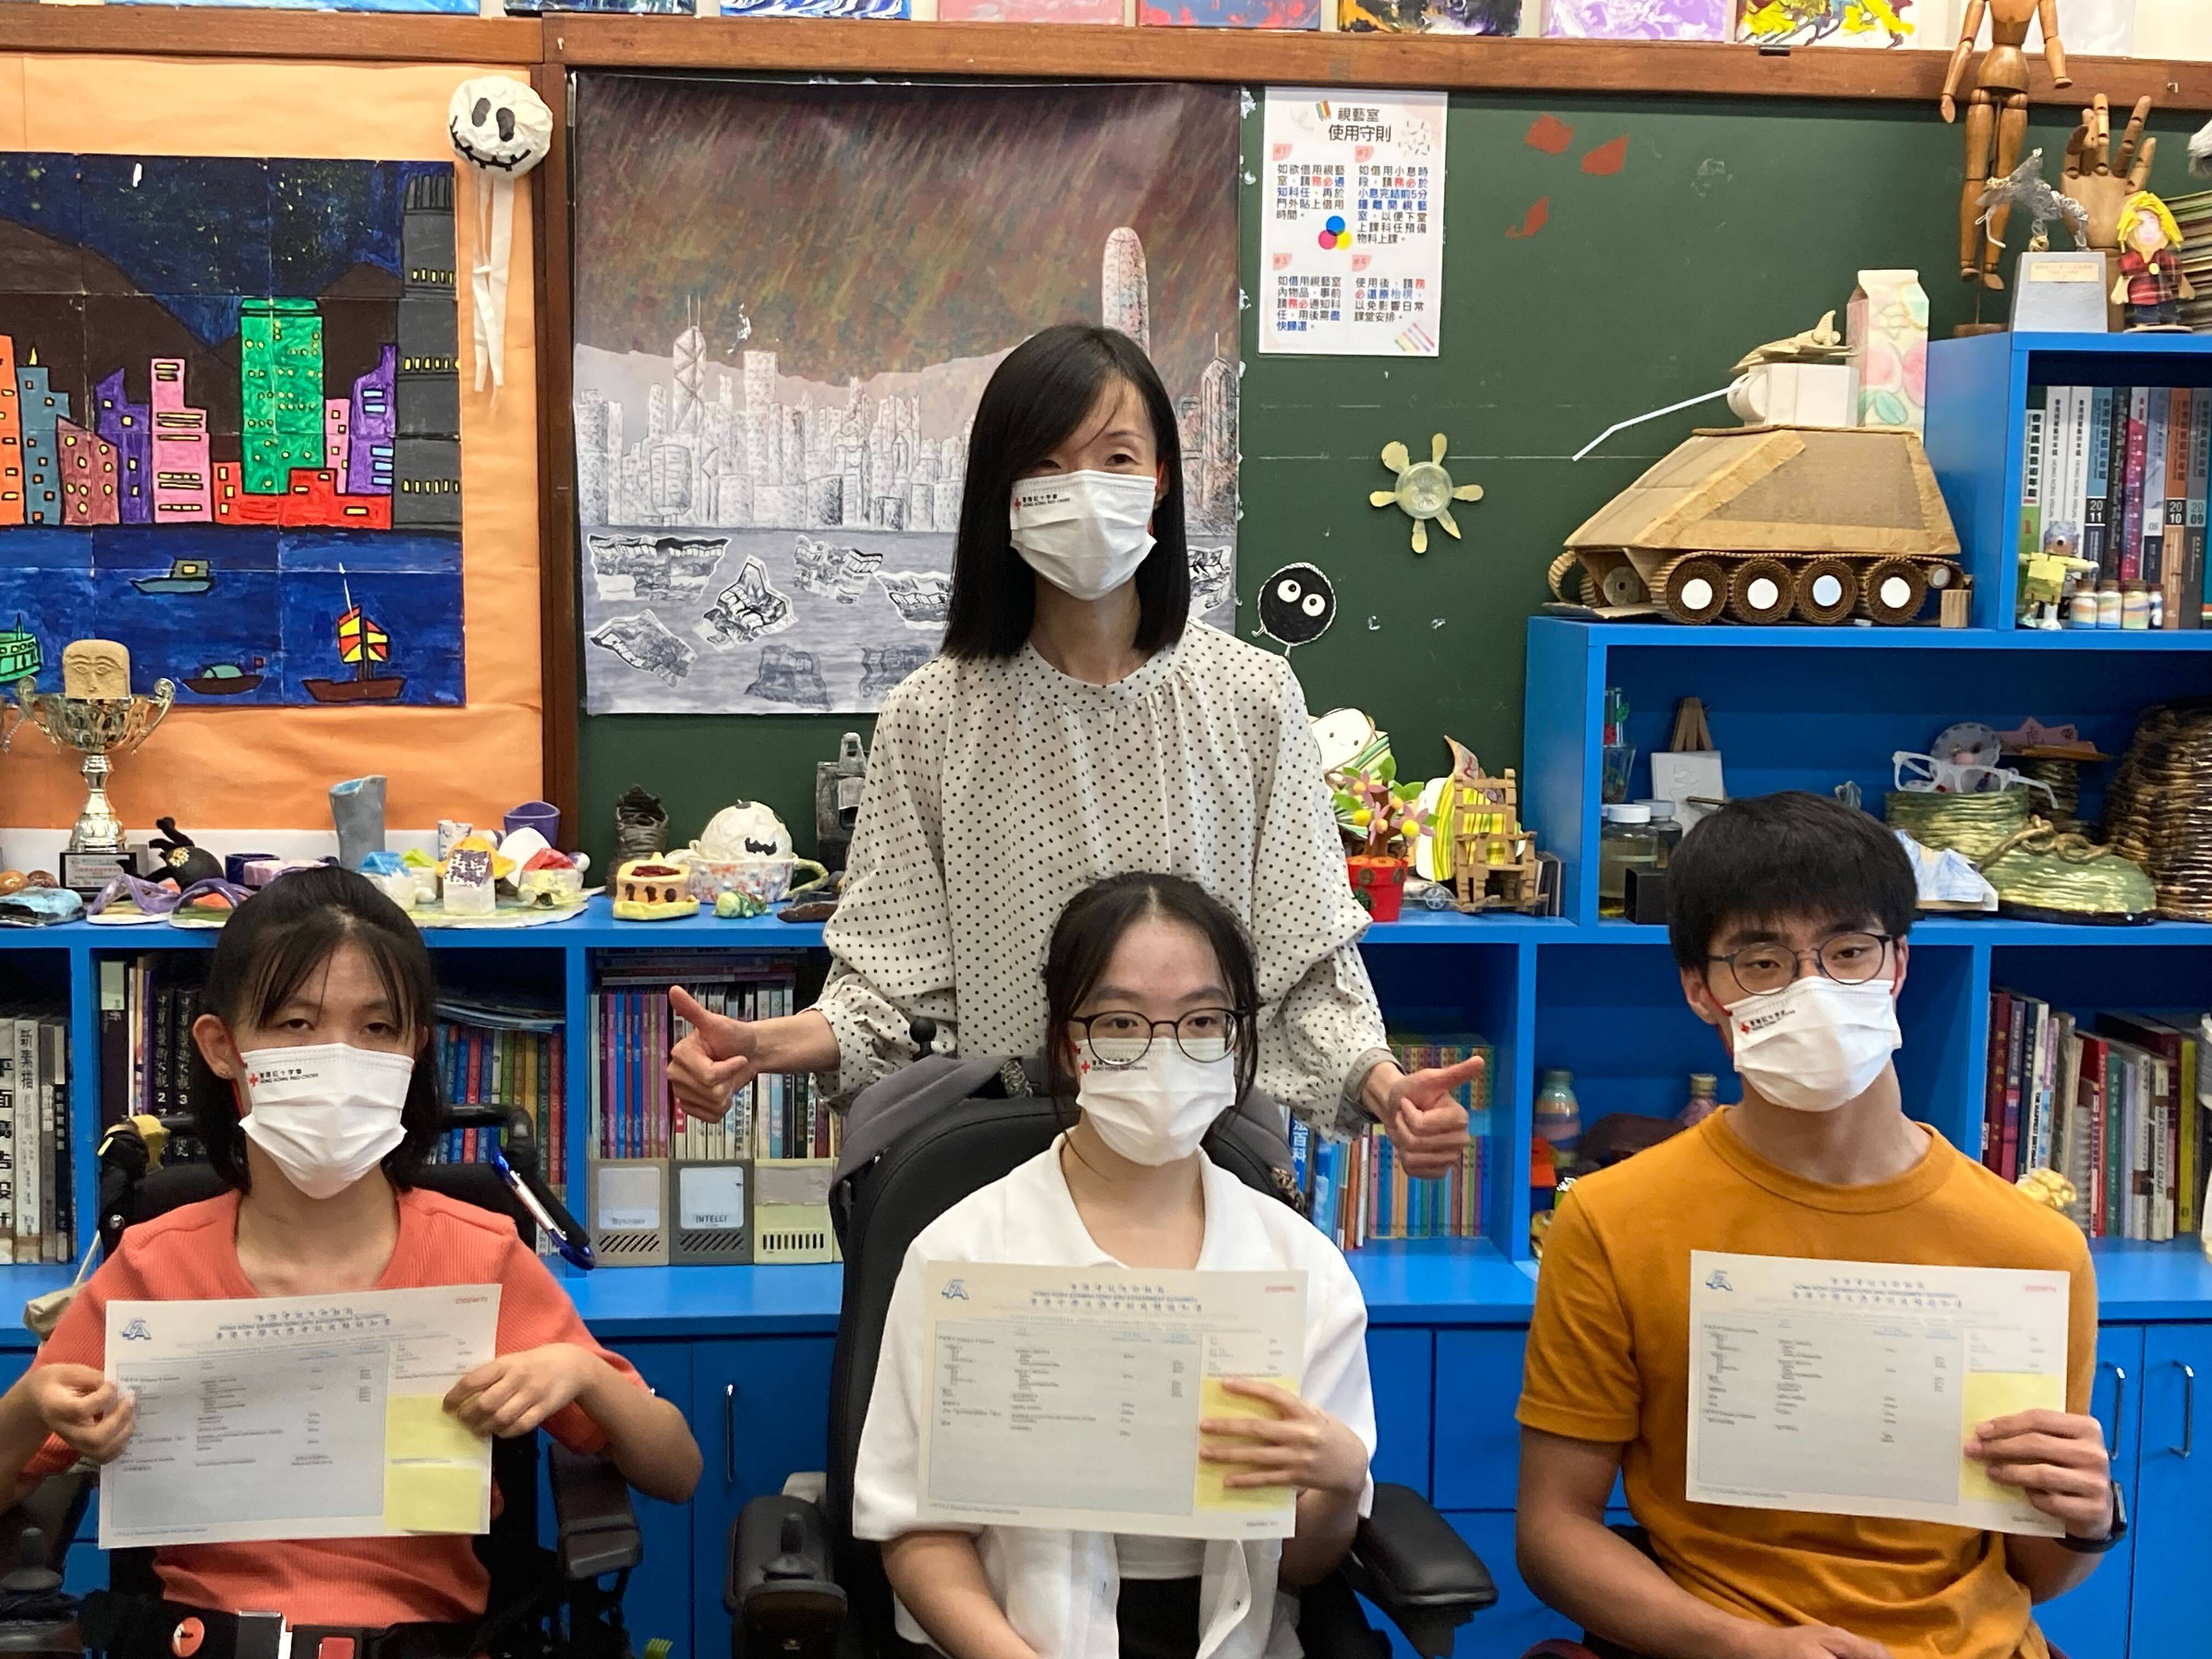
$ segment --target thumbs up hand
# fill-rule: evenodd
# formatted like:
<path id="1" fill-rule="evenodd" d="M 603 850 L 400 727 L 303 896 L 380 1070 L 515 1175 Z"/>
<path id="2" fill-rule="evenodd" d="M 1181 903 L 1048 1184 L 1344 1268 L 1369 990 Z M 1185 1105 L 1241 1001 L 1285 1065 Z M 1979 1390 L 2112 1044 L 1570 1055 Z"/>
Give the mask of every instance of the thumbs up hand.
<path id="1" fill-rule="evenodd" d="M 759 1070 L 760 1036 L 757 1024 L 708 1011 L 684 988 L 672 985 L 668 992 L 672 1012 L 693 1029 L 671 1051 L 666 1074 L 672 1094 L 687 1114 L 705 1121 L 717 1121 L 727 1113 L 733 1093 L 751 1082 Z"/>

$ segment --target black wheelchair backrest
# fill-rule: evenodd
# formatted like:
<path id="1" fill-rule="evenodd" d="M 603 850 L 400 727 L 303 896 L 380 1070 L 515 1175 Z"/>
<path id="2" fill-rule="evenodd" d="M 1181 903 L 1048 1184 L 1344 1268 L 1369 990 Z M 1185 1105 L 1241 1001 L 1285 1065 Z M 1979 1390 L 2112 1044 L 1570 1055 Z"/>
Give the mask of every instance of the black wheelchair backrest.
<path id="1" fill-rule="evenodd" d="M 890 1595 L 877 1548 L 851 1539 L 853 1474 L 874 1379 L 889 1303 L 908 1247 L 945 1210 L 1048 1150 L 1063 1125 L 1048 1097 L 975 1098 L 951 1107 L 902 1135 L 874 1162 L 849 1176 L 842 1310 L 831 1376 L 825 1512 L 838 1558 L 838 1576 L 864 1628 L 884 1640 L 890 1632 Z M 1218 1133 L 1207 1144 L 1215 1162 L 1260 1191 L 1282 1196 L 1273 1167 L 1244 1140 Z"/>

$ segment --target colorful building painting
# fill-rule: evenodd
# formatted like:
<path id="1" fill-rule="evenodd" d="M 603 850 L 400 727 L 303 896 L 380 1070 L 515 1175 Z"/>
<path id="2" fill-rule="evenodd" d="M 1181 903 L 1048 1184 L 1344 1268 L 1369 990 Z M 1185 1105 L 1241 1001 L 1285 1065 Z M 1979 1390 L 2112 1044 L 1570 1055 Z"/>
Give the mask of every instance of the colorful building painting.
<path id="1" fill-rule="evenodd" d="M 157 524 L 204 522 L 212 519 L 210 462 L 206 410 L 185 403 L 185 362 L 181 359 L 157 358 L 149 364 L 153 428 L 154 520 Z"/>
<path id="2" fill-rule="evenodd" d="M 146 524 L 151 520 L 152 458 L 151 409 L 129 401 L 125 386 L 125 371 L 118 368 L 95 387 L 95 428 L 100 437 L 116 449 L 118 459 L 118 524 Z"/>
<path id="3" fill-rule="evenodd" d="M 246 489 L 257 494 L 283 494 L 295 468 L 314 468 L 324 460 L 323 320 L 314 300 L 273 298 L 243 301 L 240 319 L 241 443 Z"/>
<path id="4" fill-rule="evenodd" d="M 71 526 L 112 525 L 118 522 L 118 449 L 92 431 L 64 418 L 56 421 L 58 471 L 62 488 L 63 522 Z"/>
<path id="5" fill-rule="evenodd" d="M 56 525 L 62 522 L 59 477 L 56 447 L 56 424 L 70 414 L 67 395 L 51 388 L 47 369 L 38 365 L 34 348 L 27 362 L 15 370 L 25 476 L 25 522 L 31 525 Z"/>
<path id="6" fill-rule="evenodd" d="M 0 526 L 21 526 L 26 520 L 19 396 L 15 375 L 14 343 L 10 337 L 0 334 Z"/>
<path id="7" fill-rule="evenodd" d="M 35 654 L 88 632 L 125 641 L 140 663 L 224 707 L 322 703 L 317 685 L 344 672 L 333 627 L 356 601 L 385 629 L 395 701 L 422 707 L 465 703 L 454 178 L 450 163 L 24 154 L 0 157 L 0 246 L 64 250 L 75 283 L 19 260 L 0 270 L 0 605 Z M 251 663 L 252 672 L 227 679 L 211 671 Z M 9 544 L 9 529 L 40 529 Z"/>

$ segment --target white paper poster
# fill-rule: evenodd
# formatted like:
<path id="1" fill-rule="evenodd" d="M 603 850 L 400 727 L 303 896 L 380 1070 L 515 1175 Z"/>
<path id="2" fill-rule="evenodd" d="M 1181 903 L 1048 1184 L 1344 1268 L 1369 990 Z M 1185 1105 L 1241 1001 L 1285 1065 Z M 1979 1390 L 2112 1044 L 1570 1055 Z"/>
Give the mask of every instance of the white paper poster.
<path id="1" fill-rule="evenodd" d="M 1444 93 L 1364 93 L 1335 88 L 1271 88 L 1265 104 L 1261 352 L 1264 354 L 1436 356 L 1440 348 L 1447 100 Z"/>

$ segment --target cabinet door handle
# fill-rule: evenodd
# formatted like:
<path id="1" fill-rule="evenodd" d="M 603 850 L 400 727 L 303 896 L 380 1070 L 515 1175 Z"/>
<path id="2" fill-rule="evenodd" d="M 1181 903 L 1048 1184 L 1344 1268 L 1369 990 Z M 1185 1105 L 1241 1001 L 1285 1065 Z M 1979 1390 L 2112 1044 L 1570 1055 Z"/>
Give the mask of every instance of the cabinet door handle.
<path id="1" fill-rule="evenodd" d="M 2196 1375 L 2192 1366 L 2178 1360 L 2175 1364 L 2182 1374 L 2184 1387 L 2182 1410 L 2182 1437 L 2179 1444 L 2169 1449 L 2184 1460 L 2191 1458 L 2193 1451 L 2193 1410 Z"/>
<path id="2" fill-rule="evenodd" d="M 2112 1420 L 2107 1450 L 2116 1461 L 2119 1456 L 2123 1431 L 2128 1376 L 2125 1368 L 2117 1362 L 2100 1361 L 2098 1370 L 2100 1373 L 2109 1370 L 2114 1379 Z"/>
<path id="3" fill-rule="evenodd" d="M 736 1480 L 734 1443 L 734 1405 L 735 1386 L 733 1382 L 725 1384 L 723 1418 L 725 1451 L 725 1468 L 726 1484 L 733 1486 Z"/>

